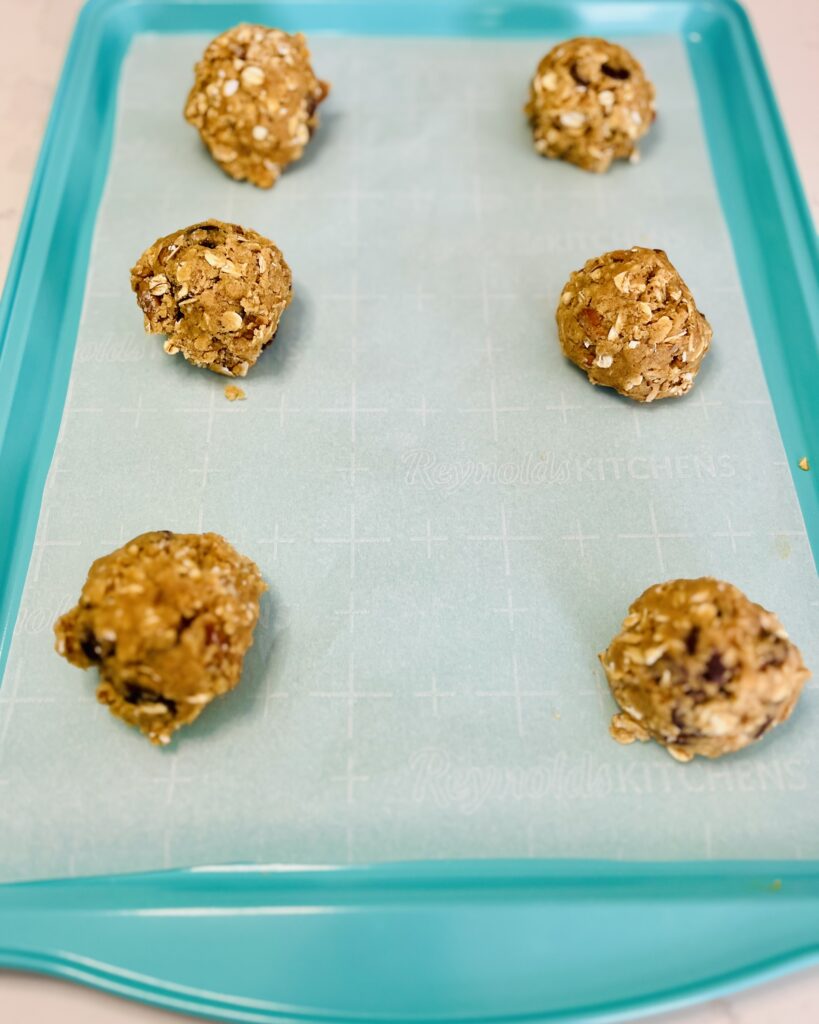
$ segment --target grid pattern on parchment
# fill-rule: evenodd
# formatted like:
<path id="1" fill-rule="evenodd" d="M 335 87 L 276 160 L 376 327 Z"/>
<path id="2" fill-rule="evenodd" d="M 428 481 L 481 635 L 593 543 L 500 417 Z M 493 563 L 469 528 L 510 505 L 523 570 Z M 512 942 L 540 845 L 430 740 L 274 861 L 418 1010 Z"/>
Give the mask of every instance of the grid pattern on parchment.
<path id="1" fill-rule="evenodd" d="M 710 573 L 731 579 L 780 613 L 816 664 L 816 578 L 715 195 L 682 44 L 670 38 L 633 41 L 658 86 L 661 116 L 640 164 L 598 178 L 534 156 L 521 112 L 527 77 L 547 43 L 315 38 L 315 65 L 335 86 L 308 154 L 269 194 L 227 180 L 211 163 L 179 115 L 200 38 L 140 37 L 126 61 L 109 183 L 97 226 L 70 390 L 0 704 L 0 806 L 2 879 L 228 860 L 308 862 L 451 856 L 816 856 L 818 755 L 810 741 L 816 701 L 809 692 L 793 725 L 725 764 L 678 766 L 654 747 L 619 749 L 606 735 L 612 705 L 596 660 L 635 594 L 659 578 Z M 272 585 L 242 685 L 167 751 L 157 751 L 93 704 L 93 680 L 55 658 L 50 623 L 75 597 L 90 561 L 140 531 L 216 529 L 257 560 Z M 247 402 L 226 402 L 221 379 L 165 357 L 157 340 L 145 338 L 127 279 L 128 266 L 154 237 L 207 216 L 238 220 L 274 238 L 294 268 L 296 296 L 273 346 L 246 380 Z M 639 408 L 588 384 L 558 353 L 552 312 L 567 274 L 596 252 L 635 242 L 666 247 L 715 327 L 714 349 L 690 398 Z"/>

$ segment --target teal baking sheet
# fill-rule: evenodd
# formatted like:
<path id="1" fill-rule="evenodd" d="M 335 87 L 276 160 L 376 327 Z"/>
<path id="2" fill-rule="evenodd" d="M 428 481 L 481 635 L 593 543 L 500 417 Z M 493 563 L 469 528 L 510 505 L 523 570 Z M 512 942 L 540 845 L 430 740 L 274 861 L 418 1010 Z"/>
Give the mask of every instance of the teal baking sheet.
<path id="1" fill-rule="evenodd" d="M 689 885 L 706 885 L 711 915 L 725 912 L 713 895 L 732 878 L 734 913 L 769 914 L 773 895 L 784 924 L 739 954 L 731 943 L 708 973 L 692 949 L 684 966 L 691 987 L 806 953 L 818 828 L 810 793 L 817 766 L 810 742 L 816 702 L 809 691 L 792 723 L 756 748 L 722 764 L 677 766 L 655 747 L 619 749 L 605 733 L 611 705 L 595 662 L 634 594 L 659 577 L 709 572 L 730 578 L 780 614 L 815 665 L 817 583 L 810 552 L 814 478 L 790 469 L 809 449 L 799 387 L 815 385 L 815 338 L 803 328 L 784 368 L 778 336 L 758 328 L 786 296 L 791 319 L 808 310 L 813 235 L 781 235 L 782 259 L 809 252 L 781 295 L 771 272 L 762 291 L 747 287 L 765 221 L 736 220 L 740 177 L 718 198 L 697 103 L 710 79 L 709 49 L 742 25 L 728 7 L 698 15 L 696 5 L 593 3 L 505 9 L 301 6 L 318 70 L 335 84 L 315 150 L 269 194 L 225 180 L 179 124 L 178 103 L 208 32 L 246 16 L 290 26 L 288 8 L 247 13 L 244 5 L 97 6 L 86 19 L 129 51 L 111 90 L 94 94 L 114 131 L 110 165 L 95 161 L 103 201 L 70 230 L 81 209 L 67 180 L 58 241 L 43 253 L 41 318 L 65 260 L 69 306 L 42 382 L 42 319 L 24 351 L 5 336 L 1 359 L 20 381 L 2 400 L 27 404 L 46 386 L 39 432 L 12 407 L 0 459 L 20 476 L 17 565 L 4 594 L 9 613 L 35 541 L 0 693 L 1 869 L 6 880 L 109 874 L 104 892 L 83 881 L 1 889 L 18 933 L 36 935 L 25 900 L 88 898 L 90 928 L 70 951 L 95 961 L 109 947 L 119 966 L 154 977 L 126 937 L 101 939 L 110 903 L 152 890 L 162 907 L 128 906 L 167 945 L 177 917 L 217 919 L 248 943 L 257 916 L 267 941 L 293 934 L 298 886 L 309 889 L 307 944 L 366 940 L 357 921 L 360 895 L 399 942 L 407 943 L 414 898 L 458 931 L 473 917 L 489 930 L 505 890 L 504 921 L 542 939 L 526 956 L 533 972 L 591 894 L 606 921 L 619 901 L 641 901 L 654 930 L 669 927 L 667 898 L 684 920 L 695 904 Z M 273 586 L 242 688 L 169 751 L 157 752 L 93 705 L 93 681 L 58 661 L 51 650 L 51 619 L 73 600 L 89 561 L 125 538 L 153 527 L 220 530 L 255 557 Z M 297 297 L 275 346 L 247 382 L 248 402 L 228 405 L 220 383 L 167 358 L 142 333 L 126 276 L 135 254 L 170 225 L 214 215 L 247 223 L 277 239 L 295 270 Z M 715 347 L 691 399 L 641 410 L 590 387 L 558 354 L 550 319 L 562 282 L 590 253 L 632 242 L 665 246 L 715 326 Z M 533 158 L 518 108 L 529 70 L 550 42 L 581 27 L 585 10 L 634 48 L 658 85 L 662 116 L 639 165 L 599 179 Z M 320 1016 L 307 993 L 324 991 L 330 1012 L 412 1015 L 495 1014 L 596 1012 L 641 995 L 631 974 L 584 1003 L 570 1001 L 572 970 L 547 971 L 552 1007 L 541 984 L 505 995 L 511 950 L 481 1001 L 458 994 L 465 977 L 453 969 L 448 993 L 343 995 L 337 983 L 280 989 L 277 998 Z M 222 872 L 117 881 L 113 873 L 232 861 L 302 865 L 386 865 L 303 875 L 292 869 L 247 877 L 265 908 L 215 906 L 240 876 Z M 229 1015 L 262 984 L 257 966 L 243 984 L 223 976 L 211 1010 Z M 357 912 L 326 928 L 313 924 L 349 884 Z M 708 134 L 717 186 L 742 146 L 716 148 Z M 147 987 L 190 980 L 177 955 Z M 479 965 L 464 936 L 437 953 L 461 951 L 469 973 Z M 663 993 L 682 992 L 678 967 L 663 963 Z M 55 193 L 42 186 L 32 211 L 44 218 Z M 732 254 L 733 241 L 756 329 L 756 344 Z M 579 934 L 564 957 L 579 957 L 591 940 Z M 38 446 L 39 459 L 13 460 L 27 442 Z M 314 892 L 315 879 L 331 879 L 324 904 Z"/>

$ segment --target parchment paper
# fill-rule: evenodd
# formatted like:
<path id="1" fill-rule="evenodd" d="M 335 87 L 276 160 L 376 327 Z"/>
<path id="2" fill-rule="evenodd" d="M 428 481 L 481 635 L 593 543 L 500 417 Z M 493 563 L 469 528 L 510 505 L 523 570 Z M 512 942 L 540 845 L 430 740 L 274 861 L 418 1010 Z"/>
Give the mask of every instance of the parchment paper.
<path id="1" fill-rule="evenodd" d="M 595 656 L 618 628 L 630 600 L 659 579 L 710 573 L 730 580 L 780 615 L 816 670 L 819 589 L 787 464 L 803 454 L 782 450 L 714 185 L 684 49 L 671 37 L 628 40 L 657 84 L 660 116 L 638 167 L 620 166 L 602 179 L 535 156 L 521 110 L 530 73 L 552 39 L 514 42 L 312 38 L 315 67 L 334 87 L 308 155 L 270 193 L 232 182 L 212 163 L 180 113 L 204 37 L 141 36 L 125 60 L 114 151 L 96 232 L 68 399 L 0 701 L 0 880 L 232 861 L 317 862 L 500 856 L 671 858 L 819 856 L 819 714 L 815 689 L 808 689 L 792 721 L 754 748 L 721 762 L 678 765 L 655 745 L 618 747 L 606 732 L 613 705 Z M 145 529 L 217 530 L 258 561 L 272 587 L 241 686 L 161 751 L 94 703 L 95 672 L 80 673 L 53 653 L 52 622 L 75 601 L 91 560 Z M 210 215 L 239 221 L 275 239 L 294 269 L 296 294 L 275 344 L 246 379 L 247 402 L 228 404 L 223 380 L 163 355 L 160 339 L 146 337 L 128 282 L 129 266 L 155 237 Z M 590 255 L 636 242 L 666 248 L 714 326 L 714 345 L 691 397 L 643 408 L 595 388 L 559 354 L 552 314 L 563 282 Z"/>

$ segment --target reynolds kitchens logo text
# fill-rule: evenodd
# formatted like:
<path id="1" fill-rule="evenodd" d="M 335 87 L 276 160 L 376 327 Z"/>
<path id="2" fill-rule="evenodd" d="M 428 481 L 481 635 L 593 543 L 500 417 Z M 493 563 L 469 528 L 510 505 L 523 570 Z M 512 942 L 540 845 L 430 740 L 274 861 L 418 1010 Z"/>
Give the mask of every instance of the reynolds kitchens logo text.
<path id="1" fill-rule="evenodd" d="M 519 461 L 493 462 L 464 459 L 441 459 L 430 449 L 416 448 L 405 451 L 400 458 L 405 485 L 452 493 L 469 487 L 485 485 L 558 486 L 572 483 L 614 481 L 623 479 L 638 480 L 669 480 L 730 478 L 737 473 L 729 454 L 679 454 L 663 456 L 559 456 L 552 452 L 528 453 Z"/>

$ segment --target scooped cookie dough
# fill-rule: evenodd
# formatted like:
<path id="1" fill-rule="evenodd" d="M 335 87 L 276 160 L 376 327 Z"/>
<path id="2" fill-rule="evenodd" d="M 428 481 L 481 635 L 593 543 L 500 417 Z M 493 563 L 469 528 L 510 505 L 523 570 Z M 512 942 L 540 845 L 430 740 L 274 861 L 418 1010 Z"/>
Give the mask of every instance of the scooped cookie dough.
<path id="1" fill-rule="evenodd" d="M 750 745 L 791 715 L 809 674 L 798 651 L 776 616 L 753 602 L 731 584 L 707 577 L 690 580 L 675 580 L 651 586 L 631 606 L 621 631 L 600 656 L 614 697 L 622 710 L 611 722 L 612 737 L 622 743 L 655 739 L 678 761 L 689 761 L 695 754 L 714 758 Z"/>
<path id="2" fill-rule="evenodd" d="M 214 159 L 227 174 L 238 180 L 247 180 L 260 187 L 270 188 L 287 165 L 299 159 L 318 123 L 316 109 L 328 93 L 330 86 L 316 77 L 310 63 L 310 55 L 304 36 L 257 25 L 241 24 L 213 39 L 195 69 L 195 81 L 185 106 L 185 118 L 196 127 Z"/>
<path id="3" fill-rule="evenodd" d="M 616 250 L 587 261 L 582 269 L 573 273 L 562 291 L 556 315 L 560 343 L 566 356 L 587 373 L 591 383 L 611 387 L 627 397 L 643 402 L 685 394 L 690 390 L 711 342 L 712 330 L 705 316 L 698 311 L 692 294 L 663 250 L 634 247 L 628 250 Z"/>
<path id="4" fill-rule="evenodd" d="M 649 129 L 655 117 L 655 90 L 640 64 L 627 49 L 599 38 L 581 37 L 562 42 L 542 58 L 531 83 L 529 100 L 524 109 L 532 127 L 535 149 L 543 156 L 566 160 L 588 171 L 606 172 L 614 159 L 637 159 L 636 143 Z"/>
<path id="5" fill-rule="evenodd" d="M 166 334 L 165 352 L 171 355 L 180 352 L 190 363 L 229 376 L 244 376 L 276 333 L 281 316 L 292 297 L 292 274 L 281 252 L 273 243 L 253 230 L 211 219 L 162 237 L 143 253 L 131 271 L 131 284 L 144 315 L 146 332 Z"/>
<path id="6" fill-rule="evenodd" d="M 167 744 L 176 729 L 195 720 L 212 700 L 239 684 L 244 656 L 251 644 L 259 612 L 259 598 L 267 588 L 256 565 L 217 534 L 175 534 L 167 530 L 145 533 L 92 564 L 78 604 L 55 623 L 56 651 L 73 664 L 83 669 L 95 665 L 99 668 L 98 700 L 127 723 L 136 726 L 154 743 Z"/>

